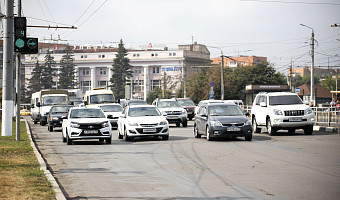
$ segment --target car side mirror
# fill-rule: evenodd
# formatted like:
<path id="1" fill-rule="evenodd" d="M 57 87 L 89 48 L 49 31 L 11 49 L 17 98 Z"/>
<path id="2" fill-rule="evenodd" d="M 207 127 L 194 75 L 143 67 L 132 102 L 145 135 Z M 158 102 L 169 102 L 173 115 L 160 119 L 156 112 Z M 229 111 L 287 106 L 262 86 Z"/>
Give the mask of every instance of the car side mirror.
<path id="1" fill-rule="evenodd" d="M 109 119 L 113 119 L 113 116 L 112 115 L 108 115 L 107 118 Z"/>
<path id="2" fill-rule="evenodd" d="M 49 112 L 46 112 L 46 115 L 49 115 Z"/>
<path id="3" fill-rule="evenodd" d="M 40 107 L 41 105 L 39 101 L 37 104 L 37 107 Z"/>
<path id="4" fill-rule="evenodd" d="M 201 117 L 208 117 L 207 114 L 202 114 Z"/>
<path id="5" fill-rule="evenodd" d="M 165 112 L 162 113 L 163 116 L 167 116 L 168 114 Z"/>
<path id="6" fill-rule="evenodd" d="M 67 116 L 62 116 L 61 119 L 67 119 Z"/>
<path id="7" fill-rule="evenodd" d="M 123 114 L 118 117 L 122 118 L 126 118 L 126 116 L 127 115 Z"/>
<path id="8" fill-rule="evenodd" d="M 267 107 L 267 106 L 266 102 L 261 102 L 260 105 L 262 107 Z"/>
<path id="9" fill-rule="evenodd" d="M 246 111 L 245 116 L 249 117 L 251 115 L 249 114 L 251 113 L 247 112 Z"/>

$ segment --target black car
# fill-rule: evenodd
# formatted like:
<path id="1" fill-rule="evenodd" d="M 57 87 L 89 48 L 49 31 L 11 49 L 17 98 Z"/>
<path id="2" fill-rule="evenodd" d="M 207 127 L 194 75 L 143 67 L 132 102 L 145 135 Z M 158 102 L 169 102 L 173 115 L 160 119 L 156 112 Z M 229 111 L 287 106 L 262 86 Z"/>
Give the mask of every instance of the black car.
<path id="1" fill-rule="evenodd" d="M 71 107 L 74 107 L 71 105 L 55 105 L 54 107 L 53 105 L 48 113 L 47 118 L 48 130 L 51 132 L 53 132 L 54 127 L 62 127 L 62 123 L 63 121 L 62 117 L 67 115 L 68 112 Z"/>
<path id="2" fill-rule="evenodd" d="M 194 127 L 194 134 L 195 138 L 199 138 L 203 135 L 206 135 L 208 142 L 214 138 L 224 138 L 245 137 L 245 140 L 250 141 L 252 140 L 252 125 L 250 120 L 245 116 L 249 116 L 249 113 L 244 114 L 242 110 L 236 105 L 232 104 L 220 103 L 212 104 L 205 105 L 200 108 L 199 113 L 195 116 Z"/>

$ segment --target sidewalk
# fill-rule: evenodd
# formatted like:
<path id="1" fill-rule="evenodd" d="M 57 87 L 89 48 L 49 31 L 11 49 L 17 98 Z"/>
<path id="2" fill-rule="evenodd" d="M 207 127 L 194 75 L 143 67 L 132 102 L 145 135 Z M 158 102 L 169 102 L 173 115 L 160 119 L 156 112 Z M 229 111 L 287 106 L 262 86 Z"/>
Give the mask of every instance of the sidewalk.
<path id="1" fill-rule="evenodd" d="M 313 131 L 318 131 L 327 132 L 336 133 L 340 133 L 340 126 L 335 126 L 331 127 L 323 126 L 316 125 L 313 127 Z"/>

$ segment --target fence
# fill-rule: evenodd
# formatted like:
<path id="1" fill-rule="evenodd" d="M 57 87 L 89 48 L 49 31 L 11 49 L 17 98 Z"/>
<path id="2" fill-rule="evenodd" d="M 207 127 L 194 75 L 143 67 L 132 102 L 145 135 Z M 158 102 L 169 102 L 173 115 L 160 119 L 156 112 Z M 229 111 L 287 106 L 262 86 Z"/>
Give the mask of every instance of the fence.
<path id="1" fill-rule="evenodd" d="M 340 110 L 336 110 L 334 107 L 333 110 L 329 107 L 312 107 L 315 117 L 314 116 L 315 125 L 332 126 L 340 126 Z M 251 105 L 244 105 L 243 108 L 244 112 L 252 113 L 251 112 Z"/>

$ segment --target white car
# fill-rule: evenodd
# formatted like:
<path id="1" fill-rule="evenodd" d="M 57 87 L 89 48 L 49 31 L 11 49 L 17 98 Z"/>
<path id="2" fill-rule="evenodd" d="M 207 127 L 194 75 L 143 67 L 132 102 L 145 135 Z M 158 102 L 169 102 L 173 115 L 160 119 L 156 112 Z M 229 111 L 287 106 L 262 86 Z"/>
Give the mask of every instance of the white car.
<path id="1" fill-rule="evenodd" d="M 69 111 L 66 117 L 63 117 L 62 130 L 62 134 L 63 142 L 67 142 L 68 146 L 72 144 L 73 140 L 90 139 L 99 139 L 100 142 L 106 141 L 107 144 L 111 144 L 112 140 L 111 124 L 110 124 L 109 120 L 105 115 L 102 109 L 93 107 L 89 108 L 83 107 L 72 107 Z"/>
<path id="2" fill-rule="evenodd" d="M 260 93 L 255 97 L 252 107 L 251 114 L 253 128 L 253 132 L 260 133 L 262 126 L 266 127 L 269 135 L 275 134 L 277 130 L 282 129 L 287 130 L 292 133 L 294 133 L 296 129 L 303 129 L 305 134 L 310 135 L 313 133 L 314 118 L 314 114 L 312 109 L 307 105 L 303 103 L 299 96 L 294 93 L 284 92 L 266 92 Z"/>
<path id="3" fill-rule="evenodd" d="M 113 117 L 109 119 L 109 120 L 111 124 L 112 128 L 115 127 L 117 127 L 117 122 L 119 117 L 122 113 L 123 109 L 121 105 L 117 103 L 111 103 L 109 104 L 96 104 L 97 107 L 101 108 L 106 116 L 107 118 L 110 115 Z"/>
<path id="4" fill-rule="evenodd" d="M 187 111 L 183 108 L 182 107 L 178 101 L 174 99 L 155 99 L 152 104 L 153 105 L 157 107 L 160 111 L 166 115 L 166 120 L 170 123 L 175 123 L 178 128 L 182 122 L 182 124 L 183 127 L 187 127 Z"/>
<path id="5" fill-rule="evenodd" d="M 135 137 L 141 137 L 154 136 L 156 137 L 161 136 L 165 140 L 169 140 L 169 125 L 166 119 L 158 109 L 157 107 L 150 105 L 136 105 L 130 106 L 125 107 L 122 114 L 118 120 L 118 139 L 123 139 L 124 138 L 127 142 Z"/>

